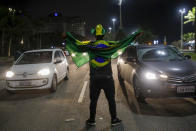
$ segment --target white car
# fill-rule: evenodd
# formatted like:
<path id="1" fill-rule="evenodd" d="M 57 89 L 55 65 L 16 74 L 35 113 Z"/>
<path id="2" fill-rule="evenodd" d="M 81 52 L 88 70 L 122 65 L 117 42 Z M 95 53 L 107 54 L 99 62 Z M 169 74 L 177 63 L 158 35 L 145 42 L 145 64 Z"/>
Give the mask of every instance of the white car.
<path id="1" fill-rule="evenodd" d="M 51 92 L 55 92 L 57 89 L 57 83 L 64 79 L 68 79 L 69 73 L 69 65 L 67 61 L 66 57 L 61 49 L 40 49 L 42 50 L 37 50 L 27 51 L 25 52 L 21 55 L 10 69 L 10 70 L 6 72 L 6 89 L 8 92 L 12 92 L 18 90 L 23 90 L 42 89 L 50 89 Z"/>

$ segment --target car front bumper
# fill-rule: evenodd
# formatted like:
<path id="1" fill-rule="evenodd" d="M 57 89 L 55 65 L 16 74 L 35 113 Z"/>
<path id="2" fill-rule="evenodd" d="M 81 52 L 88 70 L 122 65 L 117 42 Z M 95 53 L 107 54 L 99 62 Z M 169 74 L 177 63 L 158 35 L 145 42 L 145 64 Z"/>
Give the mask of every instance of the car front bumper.
<path id="1" fill-rule="evenodd" d="M 47 78 L 41 78 L 39 79 L 28 79 L 12 80 L 6 80 L 6 89 L 11 91 L 18 90 L 27 90 L 42 89 L 47 89 L 51 87 L 51 80 Z"/>
<path id="2" fill-rule="evenodd" d="M 140 90 L 143 96 L 148 97 L 196 97 L 196 83 L 169 83 L 165 81 L 166 82 L 161 81 L 157 81 L 155 82 L 143 82 Z"/>

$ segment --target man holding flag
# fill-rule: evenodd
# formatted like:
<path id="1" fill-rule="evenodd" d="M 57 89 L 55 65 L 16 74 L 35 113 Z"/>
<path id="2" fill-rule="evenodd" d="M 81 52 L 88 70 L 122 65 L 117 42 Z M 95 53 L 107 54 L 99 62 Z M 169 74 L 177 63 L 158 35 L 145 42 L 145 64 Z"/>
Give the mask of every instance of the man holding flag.
<path id="1" fill-rule="evenodd" d="M 111 124 L 112 126 L 117 125 L 121 123 L 121 120 L 117 118 L 116 110 L 115 95 L 115 90 L 113 76 L 112 77 L 111 59 L 117 58 L 121 53 L 118 52 L 123 52 L 135 39 L 141 32 L 139 31 L 129 36 L 125 39 L 119 42 L 113 41 L 106 41 L 103 39 L 106 32 L 102 25 L 98 24 L 95 29 L 92 29 L 91 33 L 96 36 L 96 41 L 84 42 L 82 42 L 76 39 L 68 32 L 67 31 L 66 40 L 66 47 L 69 52 L 71 55 L 73 60 L 77 67 L 80 67 L 88 62 L 89 62 L 90 70 L 90 117 L 86 122 L 87 124 L 92 126 L 95 125 L 96 108 L 99 95 L 100 95 L 101 89 L 103 89 L 106 97 L 108 101 L 110 114 L 111 116 Z M 88 54 L 84 55 L 83 54 L 84 52 Z"/>

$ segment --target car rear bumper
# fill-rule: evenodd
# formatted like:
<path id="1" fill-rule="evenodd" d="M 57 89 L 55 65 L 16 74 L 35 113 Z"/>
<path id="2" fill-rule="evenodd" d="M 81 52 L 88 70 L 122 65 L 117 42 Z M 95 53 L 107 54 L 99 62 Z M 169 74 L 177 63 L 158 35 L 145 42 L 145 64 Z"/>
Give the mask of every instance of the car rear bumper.
<path id="1" fill-rule="evenodd" d="M 141 92 L 143 96 L 148 97 L 196 97 L 196 83 L 185 83 L 179 84 L 169 83 L 165 82 L 165 83 L 160 82 L 160 83 L 158 82 L 154 84 L 145 83 L 145 85 L 143 82 L 143 85 L 141 89 Z"/>

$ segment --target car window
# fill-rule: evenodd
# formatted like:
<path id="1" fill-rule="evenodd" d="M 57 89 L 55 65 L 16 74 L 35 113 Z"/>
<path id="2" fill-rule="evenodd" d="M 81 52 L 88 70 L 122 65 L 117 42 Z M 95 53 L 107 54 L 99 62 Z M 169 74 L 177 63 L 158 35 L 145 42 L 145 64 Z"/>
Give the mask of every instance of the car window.
<path id="1" fill-rule="evenodd" d="M 128 59 L 129 58 L 136 57 L 136 51 L 135 47 L 132 47 L 128 49 L 127 54 Z"/>
<path id="2" fill-rule="evenodd" d="M 30 52 L 24 53 L 22 57 L 20 59 L 16 64 L 16 65 L 25 64 L 33 64 L 46 63 L 50 63 L 52 60 L 52 51 L 44 51 L 42 52 Z"/>
<path id="3" fill-rule="evenodd" d="M 129 47 L 129 49 L 128 47 L 122 55 L 123 58 L 131 58 L 136 56 L 136 51 L 134 47 Z"/>
<path id="4" fill-rule="evenodd" d="M 65 58 L 64 53 L 63 55 L 62 51 L 59 51 L 60 57 L 63 61 Z"/>
<path id="5" fill-rule="evenodd" d="M 182 60 L 185 58 L 183 57 L 177 53 L 177 52 L 172 49 L 168 48 L 148 48 L 146 49 L 141 49 L 141 51 L 139 59 L 143 61 L 167 61 Z"/>
<path id="6" fill-rule="evenodd" d="M 59 53 L 59 51 L 56 51 L 54 56 L 54 60 L 61 59 L 61 57 Z"/>

